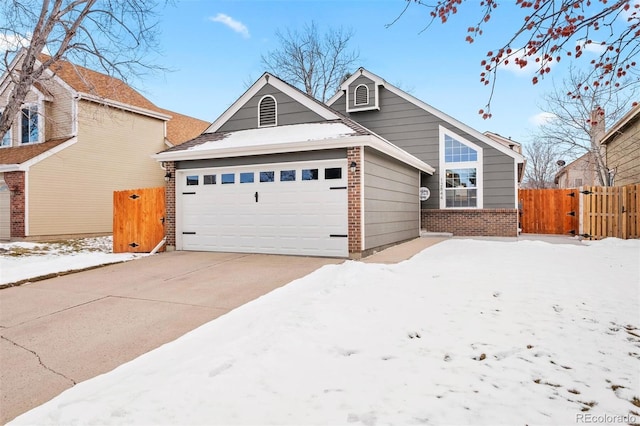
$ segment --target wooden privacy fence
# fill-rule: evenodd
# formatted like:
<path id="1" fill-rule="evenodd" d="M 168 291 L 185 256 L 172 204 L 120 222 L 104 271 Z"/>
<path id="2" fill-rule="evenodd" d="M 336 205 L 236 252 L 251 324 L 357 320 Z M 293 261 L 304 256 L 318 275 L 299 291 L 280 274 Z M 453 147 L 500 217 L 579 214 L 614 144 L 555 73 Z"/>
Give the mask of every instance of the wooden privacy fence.
<path id="1" fill-rule="evenodd" d="M 549 234 L 577 234 L 579 230 L 579 198 L 577 189 L 524 189 L 519 191 L 520 225 L 524 233 Z"/>
<path id="2" fill-rule="evenodd" d="M 114 192 L 113 205 L 113 249 L 114 253 L 132 252 L 141 253 L 151 252 L 165 236 L 164 224 L 165 220 L 165 187 L 118 191 Z"/>
<path id="3" fill-rule="evenodd" d="M 589 186 L 581 188 L 583 219 L 583 226 L 581 233 L 584 237 L 597 239 L 605 237 L 614 237 L 626 239 L 633 238 L 640 238 L 640 184 L 621 187 L 601 187 Z"/>
<path id="4" fill-rule="evenodd" d="M 633 238 L 640 238 L 640 184 L 621 187 L 597 187 L 593 186 L 570 189 L 524 189 L 519 191 L 520 211 L 520 225 L 523 233 L 562 234 L 579 235 L 591 239 L 598 239 L 606 237 L 614 237 L 626 239 Z"/>

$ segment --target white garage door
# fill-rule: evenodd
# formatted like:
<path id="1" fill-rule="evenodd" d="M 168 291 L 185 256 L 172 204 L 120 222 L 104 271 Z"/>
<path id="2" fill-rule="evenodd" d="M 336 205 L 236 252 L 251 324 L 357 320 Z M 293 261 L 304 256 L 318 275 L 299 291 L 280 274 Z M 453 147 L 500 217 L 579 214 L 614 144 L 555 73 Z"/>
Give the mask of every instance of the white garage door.
<path id="1" fill-rule="evenodd" d="M 244 252 L 348 257 L 347 180 L 347 160 L 326 160 L 317 161 L 200 169 L 178 170 L 176 174 L 177 207 L 177 248 L 184 250 Z"/>
<path id="2" fill-rule="evenodd" d="M 8 187 L 4 180 L 0 177 L 0 240 L 10 240 L 10 192 Z"/>

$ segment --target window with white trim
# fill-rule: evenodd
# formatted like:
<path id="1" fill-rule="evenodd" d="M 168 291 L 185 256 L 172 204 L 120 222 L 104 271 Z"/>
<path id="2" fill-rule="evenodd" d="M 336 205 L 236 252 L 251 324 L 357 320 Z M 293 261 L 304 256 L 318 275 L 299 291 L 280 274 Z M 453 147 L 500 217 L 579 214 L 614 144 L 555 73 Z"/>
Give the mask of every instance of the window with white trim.
<path id="1" fill-rule="evenodd" d="M 356 106 L 363 105 L 367 105 L 369 102 L 369 88 L 364 84 L 360 84 L 355 88 L 354 95 L 354 105 Z"/>
<path id="2" fill-rule="evenodd" d="M 440 208 L 482 208 L 482 148 L 441 127 L 440 132 L 440 184 L 441 188 L 440 203 Z"/>
<path id="3" fill-rule="evenodd" d="M 5 134 L 0 142 L 0 148 L 5 147 L 9 147 L 12 145 L 11 142 L 11 128 L 9 128 Z M 0 112 L 0 117 L 2 117 L 2 112 Z"/>
<path id="4" fill-rule="evenodd" d="M 276 101 L 274 97 L 270 95 L 265 95 L 259 102 L 258 110 L 259 118 L 258 127 L 268 127 L 277 125 L 277 105 Z"/>
<path id="5" fill-rule="evenodd" d="M 35 143 L 39 142 L 40 131 L 39 126 L 38 105 L 28 105 L 21 109 L 21 124 L 20 128 L 21 132 L 21 143 L 24 144 Z"/>

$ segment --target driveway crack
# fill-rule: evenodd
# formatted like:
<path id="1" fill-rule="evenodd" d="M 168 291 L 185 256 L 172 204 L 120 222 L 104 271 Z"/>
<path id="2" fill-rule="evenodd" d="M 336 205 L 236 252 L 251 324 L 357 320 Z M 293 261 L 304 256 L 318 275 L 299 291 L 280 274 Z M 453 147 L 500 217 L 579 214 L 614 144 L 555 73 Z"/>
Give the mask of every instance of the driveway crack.
<path id="1" fill-rule="evenodd" d="M 0 338 L 7 341 L 15 346 L 31 353 L 36 357 L 40 365 L 47 370 L 67 380 L 73 384 L 71 385 L 75 385 L 78 383 L 72 379 L 61 373 L 54 370 L 43 363 L 40 357 L 36 352 L 21 345 L 11 340 L 4 336 L 0 336 Z"/>

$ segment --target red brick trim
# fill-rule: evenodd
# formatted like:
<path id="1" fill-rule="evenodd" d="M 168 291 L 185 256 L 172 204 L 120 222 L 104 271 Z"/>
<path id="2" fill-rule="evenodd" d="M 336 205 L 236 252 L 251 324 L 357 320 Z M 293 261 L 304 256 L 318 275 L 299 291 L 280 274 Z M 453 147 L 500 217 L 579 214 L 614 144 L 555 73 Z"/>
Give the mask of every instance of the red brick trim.
<path id="1" fill-rule="evenodd" d="M 358 257 L 362 251 L 363 247 L 362 242 L 362 180 L 361 176 L 362 168 L 362 147 L 351 147 L 347 149 L 348 198 L 348 246 L 349 254 Z M 351 163 L 355 161 L 356 167 L 355 173 L 351 171 Z"/>
<path id="2" fill-rule="evenodd" d="M 167 248 L 171 249 L 175 249 L 176 243 L 176 202 L 175 167 L 175 162 L 166 162 L 165 164 L 166 172 L 170 172 L 171 176 L 166 184 L 165 190 L 166 202 L 165 234 L 167 239 L 166 244 Z"/>
<path id="3" fill-rule="evenodd" d="M 447 232 L 452 233 L 457 236 L 495 236 L 514 237 L 518 235 L 518 209 L 466 209 L 462 210 L 454 209 L 450 210 L 446 209 L 423 209 L 421 212 L 421 228 L 429 232 Z"/>
<path id="4" fill-rule="evenodd" d="M 26 235 L 26 222 L 25 218 L 26 212 L 26 175 L 24 171 L 17 171 L 13 172 L 4 172 L 4 179 L 10 191 L 10 238 L 24 238 Z"/>

